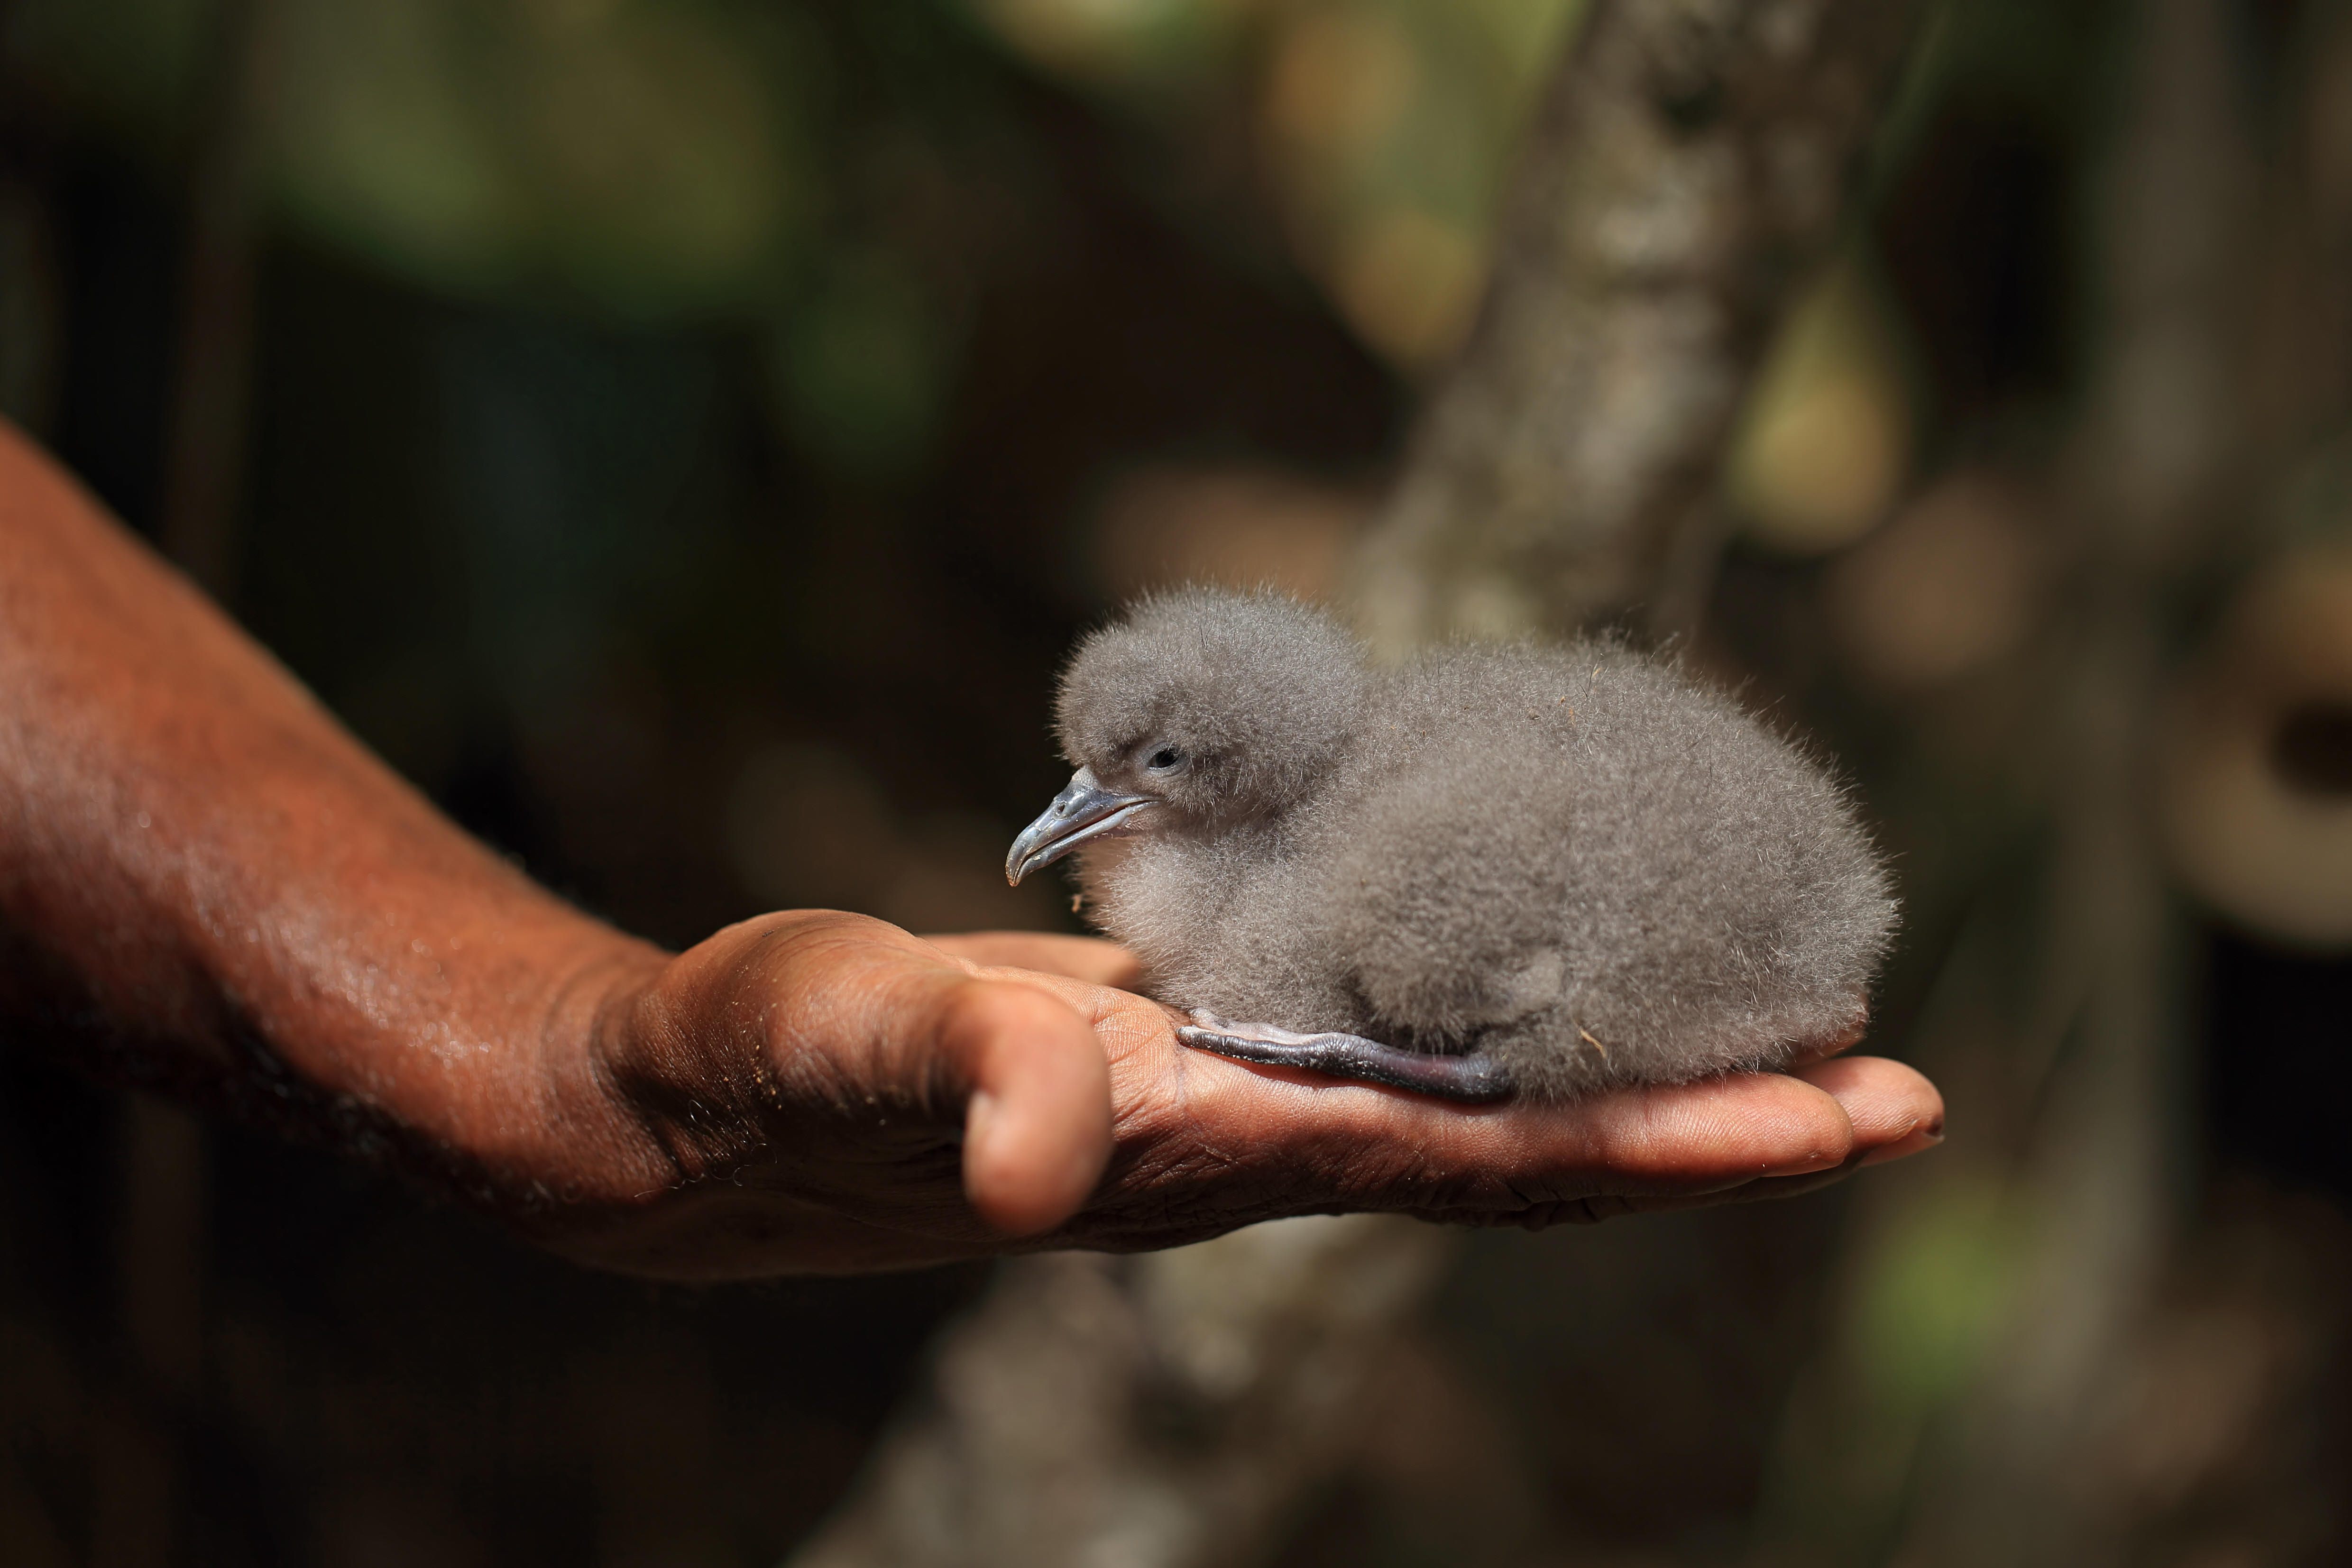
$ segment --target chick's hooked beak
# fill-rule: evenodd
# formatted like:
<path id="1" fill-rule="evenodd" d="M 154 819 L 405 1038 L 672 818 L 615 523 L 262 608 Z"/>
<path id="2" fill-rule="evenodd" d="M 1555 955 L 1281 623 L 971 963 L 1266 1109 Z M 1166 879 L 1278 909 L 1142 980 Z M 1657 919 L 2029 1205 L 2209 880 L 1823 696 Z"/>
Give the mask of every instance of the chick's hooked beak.
<path id="1" fill-rule="evenodd" d="M 1080 768 L 1047 810 L 1020 833 L 1010 848 L 1005 867 L 1009 884 L 1017 886 L 1029 873 L 1056 862 L 1087 841 L 1117 832 L 1139 811 L 1154 802 L 1150 797 L 1115 789 L 1098 783 L 1089 768 Z"/>

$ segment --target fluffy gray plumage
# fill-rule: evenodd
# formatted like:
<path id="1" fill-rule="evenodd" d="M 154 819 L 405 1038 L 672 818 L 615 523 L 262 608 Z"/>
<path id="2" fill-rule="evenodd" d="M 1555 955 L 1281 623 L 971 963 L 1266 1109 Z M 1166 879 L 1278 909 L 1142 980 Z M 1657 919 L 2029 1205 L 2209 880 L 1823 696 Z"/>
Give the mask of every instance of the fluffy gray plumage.
<path id="1" fill-rule="evenodd" d="M 1896 916 L 1887 877 L 1840 789 L 1806 756 L 1666 664 L 1610 645 L 1449 647 L 1397 670 L 1373 670 L 1358 643 L 1326 616 L 1277 595 L 1189 591 L 1150 600 L 1082 643 L 1065 674 L 1056 710 L 1064 752 L 1104 786 L 1153 802 L 1078 852 L 1094 917 L 1146 961 L 1155 995 L 1178 1007 L 1297 1031 L 1339 1031 L 1416 1051 L 1483 1055 L 1520 1094 L 1558 1100 L 1612 1086 L 1769 1068 L 1856 1029 Z"/>

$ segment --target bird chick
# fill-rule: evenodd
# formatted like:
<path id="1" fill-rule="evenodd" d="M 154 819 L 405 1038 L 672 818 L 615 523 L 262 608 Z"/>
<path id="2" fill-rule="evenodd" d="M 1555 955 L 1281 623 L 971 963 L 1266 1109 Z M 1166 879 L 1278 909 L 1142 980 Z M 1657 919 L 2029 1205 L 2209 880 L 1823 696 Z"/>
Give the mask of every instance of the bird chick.
<path id="1" fill-rule="evenodd" d="M 1011 882 L 1076 851 L 1088 903 L 1101 927 L 1144 960 L 1153 994 L 1192 1017 L 1178 1034 L 1195 1048 L 1465 1099 L 1566 1099 L 1609 1087 L 1773 1068 L 1856 1032 L 1896 915 L 1886 875 L 1838 785 L 1797 749 L 1664 663 L 1612 645 L 1449 647 L 1397 669 L 1373 669 L 1360 645 L 1329 618 L 1285 597 L 1192 590 L 1152 599 L 1081 643 L 1060 685 L 1056 728 L 1074 779 L 1011 848 Z"/>

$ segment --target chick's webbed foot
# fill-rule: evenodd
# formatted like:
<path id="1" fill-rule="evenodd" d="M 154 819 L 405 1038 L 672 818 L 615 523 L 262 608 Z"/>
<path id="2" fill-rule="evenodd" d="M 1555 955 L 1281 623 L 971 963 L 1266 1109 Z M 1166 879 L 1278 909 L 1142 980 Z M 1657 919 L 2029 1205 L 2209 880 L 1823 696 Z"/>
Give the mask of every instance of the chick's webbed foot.
<path id="1" fill-rule="evenodd" d="M 1407 1050 L 1345 1032 L 1300 1033 L 1272 1025 L 1233 1023 L 1197 1009 L 1191 1014 L 1194 1023 L 1176 1029 L 1179 1039 L 1188 1046 L 1247 1061 L 1293 1068 L 1387 1085 L 1462 1102 L 1489 1102 L 1509 1097 L 1514 1087 L 1500 1064 L 1478 1053 L 1442 1054 Z"/>

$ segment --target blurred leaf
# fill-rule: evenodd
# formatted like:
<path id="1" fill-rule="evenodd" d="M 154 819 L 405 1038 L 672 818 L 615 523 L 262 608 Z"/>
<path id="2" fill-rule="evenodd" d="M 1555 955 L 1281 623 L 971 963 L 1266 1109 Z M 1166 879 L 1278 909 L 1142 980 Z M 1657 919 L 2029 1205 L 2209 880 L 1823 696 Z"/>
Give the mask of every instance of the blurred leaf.
<path id="1" fill-rule="evenodd" d="M 835 258 L 810 296 L 782 330 L 777 366 L 792 427 L 804 446 L 846 468 L 869 475 L 884 473 L 915 460 L 931 433 L 951 366 L 951 347 L 937 306 L 921 280 L 899 257 L 884 251 L 858 251 Z"/>
<path id="2" fill-rule="evenodd" d="M 1910 1411 L 1939 1407 L 1969 1384 L 2018 1294 L 2028 1239 L 1999 1182 L 1954 1179 L 1905 1214 L 1903 1224 L 1884 1233 L 1866 1259 L 1856 1297 L 1852 1346 L 1864 1384 L 1884 1399 Z"/>
<path id="3" fill-rule="evenodd" d="M 1905 324 L 1866 256 L 1850 253 L 1826 270 L 1792 308 L 1752 389 L 1727 463 L 1725 483 L 1751 538 L 1793 556 L 1825 553 L 1853 542 L 1880 521 L 1895 498 L 1910 464 L 1913 419 Z"/>
<path id="4" fill-rule="evenodd" d="M 1194 78 L 1229 59 L 1249 0 L 968 0 L 988 26 L 1029 57 L 1050 69 L 1087 84 L 1129 89 Z"/>
<path id="5" fill-rule="evenodd" d="M 443 0 L 286 0 L 284 86 L 278 114 L 280 180 L 295 212 L 312 226 L 427 282 L 460 289 L 539 284 L 635 315 L 737 305 L 762 293 L 778 256 L 806 219 L 814 182 L 788 93 L 791 34 L 747 24 L 734 8 L 625 0 L 515 0 L 495 8 Z"/>
<path id="6" fill-rule="evenodd" d="M 1505 171 L 1534 92 L 1580 10 L 1576 0 L 1490 0 L 1474 6 L 1418 0 L 1318 0 L 1268 9 L 1268 52 L 1258 111 L 1286 223 L 1302 260 L 1331 290 L 1343 315 L 1373 347 L 1402 366 L 1421 367 L 1444 356 L 1465 330 L 1484 285 L 1490 233 Z"/>
<path id="7" fill-rule="evenodd" d="M 277 108 L 278 174 L 293 211 L 306 224 L 402 271 L 445 287 L 476 289 L 511 282 L 526 269 L 531 222 L 492 127 L 467 90 L 445 14 L 427 5 L 298 3 L 289 8 L 283 48 L 289 63 Z"/>

